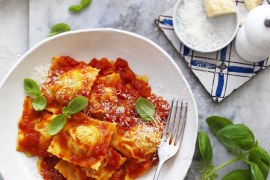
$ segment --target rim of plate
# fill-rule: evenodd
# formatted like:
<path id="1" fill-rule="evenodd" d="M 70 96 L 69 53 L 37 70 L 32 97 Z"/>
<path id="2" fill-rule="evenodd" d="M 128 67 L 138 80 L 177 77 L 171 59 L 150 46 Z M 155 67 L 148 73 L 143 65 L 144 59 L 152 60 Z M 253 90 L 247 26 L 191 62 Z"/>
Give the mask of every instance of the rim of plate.
<path id="1" fill-rule="evenodd" d="M 173 23 L 174 31 L 178 38 L 184 45 L 193 50 L 202 53 L 211 53 L 220 50 L 225 47 L 230 43 L 232 42 L 236 35 L 238 31 L 239 27 L 239 13 L 237 7 L 236 8 L 236 14 L 235 12 L 236 20 L 236 25 L 233 33 L 231 37 L 228 39 L 221 45 L 220 46 L 210 50 L 205 50 L 197 49 L 188 44 L 188 43 L 181 38 L 181 35 L 179 31 L 178 32 L 176 27 L 178 24 L 174 22 L 178 22 L 176 20 L 176 13 L 178 12 L 179 8 L 178 8 L 181 1 L 184 1 L 182 0 L 178 0 L 174 7 L 173 8 Z"/>
<path id="2" fill-rule="evenodd" d="M 187 81 L 179 67 L 178 67 L 176 63 L 165 50 L 149 39 L 147 38 L 132 32 L 111 28 L 94 28 L 90 29 L 84 29 L 71 31 L 62 33 L 48 38 L 41 41 L 35 45 L 22 55 L 19 59 L 12 67 L 4 77 L 2 81 L 0 83 L 0 91 L 5 84 L 11 74 L 22 61 L 29 55 L 34 51 L 44 44 L 55 39 L 61 38 L 61 37 L 70 35 L 75 34 L 83 33 L 98 32 L 113 32 L 123 34 L 134 37 L 143 41 L 149 44 L 155 48 L 163 54 L 173 65 L 179 74 L 182 76 L 183 80 L 187 86 L 187 90 L 191 95 L 191 99 L 189 100 L 192 100 L 194 105 L 194 109 L 196 116 L 195 126 L 196 134 L 193 138 L 194 138 L 193 141 L 192 156 L 188 162 L 187 161 L 187 165 L 185 169 L 182 169 L 182 172 L 186 175 L 191 164 L 195 152 L 195 148 L 198 129 L 198 112 L 196 102 L 190 87 Z M 0 173 L 5 179 L 5 171 L 3 171 L 0 167 Z"/>

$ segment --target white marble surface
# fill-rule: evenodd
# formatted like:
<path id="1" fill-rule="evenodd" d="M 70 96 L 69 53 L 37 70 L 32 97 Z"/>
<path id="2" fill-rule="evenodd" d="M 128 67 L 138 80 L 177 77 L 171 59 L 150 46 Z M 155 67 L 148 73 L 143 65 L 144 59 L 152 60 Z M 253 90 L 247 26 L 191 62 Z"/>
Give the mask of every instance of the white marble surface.
<path id="1" fill-rule="evenodd" d="M 252 129 L 261 146 L 270 151 L 269 134 L 270 136 L 270 77 L 270 69 L 268 68 L 227 98 L 221 103 L 215 104 L 211 98 L 192 74 L 175 50 L 162 33 L 157 30 L 154 20 L 157 16 L 175 4 L 176 0 L 166 0 L 157 2 L 156 0 L 94 0 L 90 7 L 78 14 L 73 14 L 67 11 L 69 5 L 80 1 L 60 0 L 30 0 L 30 12 L 28 21 L 28 0 L 0 0 L 0 82 L 6 73 L 28 47 L 28 33 L 29 35 L 29 43 L 31 47 L 42 39 L 46 38 L 52 25 L 59 22 L 64 22 L 70 24 L 73 30 L 85 28 L 104 27 L 111 27 L 131 31 L 142 35 L 154 41 L 167 51 L 173 58 L 183 72 L 189 83 L 193 91 L 198 106 L 199 114 L 199 130 L 209 131 L 205 121 L 206 117 L 212 115 L 220 115 L 225 116 L 231 119 L 236 123 L 244 123 Z M 231 156 L 216 139 L 209 132 L 214 148 L 214 164 L 217 165 L 227 160 Z M 186 179 L 194 180 L 198 179 L 198 157 L 195 155 L 193 163 Z M 244 165 L 240 163 L 236 163 L 218 172 L 221 177 L 232 169 Z"/>
<path id="2" fill-rule="evenodd" d="M 18 1 L 14 0 L 0 0 L 0 80 L 1 82 L 8 71 L 19 58 L 28 48 L 28 0 L 22 0 Z"/>

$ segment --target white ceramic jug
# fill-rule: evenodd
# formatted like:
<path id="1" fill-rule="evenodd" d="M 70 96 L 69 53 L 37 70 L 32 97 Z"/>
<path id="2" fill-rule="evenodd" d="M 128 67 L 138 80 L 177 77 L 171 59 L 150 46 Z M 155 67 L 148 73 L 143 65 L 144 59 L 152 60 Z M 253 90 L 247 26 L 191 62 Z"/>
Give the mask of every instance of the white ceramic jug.
<path id="1" fill-rule="evenodd" d="M 257 7 L 250 11 L 243 26 L 240 28 L 236 38 L 235 44 L 236 50 L 240 57 L 247 61 L 252 62 L 258 62 L 264 60 L 270 56 L 270 5 L 262 5 Z"/>

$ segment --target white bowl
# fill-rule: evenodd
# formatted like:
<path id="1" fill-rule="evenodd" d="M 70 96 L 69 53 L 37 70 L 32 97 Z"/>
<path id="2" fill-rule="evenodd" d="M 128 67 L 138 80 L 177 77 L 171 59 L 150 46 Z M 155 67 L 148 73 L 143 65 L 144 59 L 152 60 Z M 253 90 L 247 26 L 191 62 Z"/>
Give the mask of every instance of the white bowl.
<path id="1" fill-rule="evenodd" d="M 121 57 L 127 60 L 130 66 L 137 74 L 146 75 L 150 78 L 150 84 L 155 93 L 162 96 L 167 99 L 176 98 L 186 99 L 189 103 L 188 118 L 181 149 L 178 154 L 164 165 L 160 178 L 175 180 L 184 179 L 192 160 L 195 148 L 198 124 L 198 114 L 195 102 L 189 86 L 177 65 L 169 55 L 158 46 L 149 40 L 133 33 L 112 29 L 93 29 L 89 30 L 74 31 L 61 34 L 43 41 L 25 54 L 13 68 L 0 86 L 0 141 L 1 145 L 0 152 L 0 170 L 6 180 L 13 179 L 41 179 L 36 166 L 36 159 L 27 157 L 22 153 L 16 151 L 17 128 L 17 124 L 22 111 L 23 102 L 25 95 L 23 87 L 23 79 L 31 76 L 35 69 L 43 66 L 48 67 L 53 56 L 67 55 L 79 60 L 88 61 L 94 57 L 98 59 L 104 57 L 106 57 L 112 60 Z M 153 170 L 139 179 L 152 179 L 154 170 Z"/>
<path id="2" fill-rule="evenodd" d="M 206 10 L 204 10 L 203 0 L 198 1 L 196 0 L 179 0 L 174 7 L 173 14 L 173 22 L 174 30 L 177 36 L 182 43 L 186 46 L 193 50 L 203 53 L 208 53 L 217 51 L 228 45 L 235 37 L 239 27 L 238 12 L 233 14 L 216 17 L 210 17 L 212 18 L 207 17 Z M 189 13 L 185 13 L 184 6 L 185 1 L 190 3 L 192 1 L 197 1 L 193 9 L 189 9 Z M 180 16 L 181 10 L 183 14 L 194 13 L 194 16 L 190 17 L 186 21 L 187 25 L 186 27 L 181 24 L 183 20 L 180 19 L 187 16 Z M 197 8 L 205 11 L 201 11 L 204 16 L 197 16 L 194 12 Z M 205 24 L 196 23 L 196 19 L 199 20 L 205 20 Z M 210 30 L 213 32 L 205 31 L 207 30 L 198 32 L 197 29 L 205 29 Z M 205 28 L 207 23 L 209 28 Z"/>

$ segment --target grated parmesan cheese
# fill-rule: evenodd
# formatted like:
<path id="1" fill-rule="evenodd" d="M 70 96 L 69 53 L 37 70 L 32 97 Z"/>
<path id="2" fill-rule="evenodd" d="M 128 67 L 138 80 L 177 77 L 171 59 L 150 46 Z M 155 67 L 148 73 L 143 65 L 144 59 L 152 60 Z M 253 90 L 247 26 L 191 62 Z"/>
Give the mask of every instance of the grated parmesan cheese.
<path id="1" fill-rule="evenodd" d="M 231 30 L 232 28 L 227 25 L 231 25 L 231 22 L 227 23 L 223 17 L 215 17 L 209 18 L 204 7 L 202 0 L 198 1 L 199 0 L 182 0 L 179 6 L 179 9 L 176 15 L 176 21 L 178 21 L 179 26 L 176 27 L 181 37 L 181 40 L 186 44 L 187 44 L 194 49 L 202 51 L 208 51 L 223 45 L 226 40 L 230 38 L 231 34 Z"/>
<path id="2" fill-rule="evenodd" d="M 37 82 L 40 87 L 42 84 L 45 80 L 47 76 L 49 68 L 50 68 L 50 66 L 48 63 L 47 65 L 39 66 L 35 67 L 34 71 L 32 73 L 31 71 L 30 77 Z"/>

